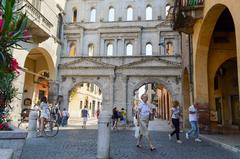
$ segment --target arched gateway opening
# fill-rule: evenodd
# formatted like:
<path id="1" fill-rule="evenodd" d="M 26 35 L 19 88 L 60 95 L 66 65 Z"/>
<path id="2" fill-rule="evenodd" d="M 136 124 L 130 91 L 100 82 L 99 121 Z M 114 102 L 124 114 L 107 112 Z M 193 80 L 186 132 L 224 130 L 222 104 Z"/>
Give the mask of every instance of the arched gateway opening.
<path id="1" fill-rule="evenodd" d="M 172 95 L 168 90 L 166 87 L 159 83 L 155 82 L 145 82 L 145 83 L 138 86 L 134 91 L 133 106 L 133 110 L 136 110 L 137 108 L 137 107 L 141 101 L 141 95 L 143 94 L 147 94 L 148 96 L 148 102 L 150 106 L 151 106 L 155 113 L 154 114 L 154 118 L 157 118 L 165 120 L 171 120 L 171 117 L 170 110 L 172 106 L 172 102 L 173 100 Z"/>
<path id="2" fill-rule="evenodd" d="M 75 121 L 80 121 L 82 116 L 81 111 L 85 108 L 89 109 L 88 110 L 89 115 L 89 119 L 93 119 L 91 120 L 97 119 L 98 114 L 99 113 L 97 112 L 102 110 L 102 106 L 103 96 L 102 91 L 97 85 L 93 83 L 84 82 L 76 85 L 69 91 L 68 105 L 68 109 L 70 116 L 70 123 L 78 123 L 78 125 L 81 125 L 81 123 Z M 94 123 L 96 124 L 96 120 Z"/>

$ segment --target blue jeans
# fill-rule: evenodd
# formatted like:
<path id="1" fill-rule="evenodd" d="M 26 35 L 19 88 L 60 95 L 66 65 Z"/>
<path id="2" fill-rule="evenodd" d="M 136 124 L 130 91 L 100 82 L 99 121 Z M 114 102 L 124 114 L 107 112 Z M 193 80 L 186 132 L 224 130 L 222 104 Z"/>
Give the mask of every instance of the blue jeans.
<path id="1" fill-rule="evenodd" d="M 190 129 L 187 133 L 188 135 L 192 135 L 192 133 L 194 133 L 194 137 L 199 138 L 199 129 L 197 121 L 190 121 L 191 127 L 191 131 Z"/>
<path id="2" fill-rule="evenodd" d="M 66 126 L 67 126 L 67 122 L 68 118 L 69 117 L 65 116 L 62 118 L 62 123 L 61 123 L 63 127 Z"/>

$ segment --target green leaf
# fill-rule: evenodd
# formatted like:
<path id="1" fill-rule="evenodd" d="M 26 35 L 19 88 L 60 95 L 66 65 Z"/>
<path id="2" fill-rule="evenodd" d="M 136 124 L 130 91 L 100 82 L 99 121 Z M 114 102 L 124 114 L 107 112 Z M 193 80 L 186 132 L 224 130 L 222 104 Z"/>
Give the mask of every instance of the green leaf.
<path id="1" fill-rule="evenodd" d="M 12 19 L 13 12 L 12 1 L 15 1 L 13 0 L 7 0 L 6 3 L 5 11 L 4 16 L 4 24 L 2 33 L 3 37 L 5 34 L 9 29 L 10 24 Z"/>
<path id="2" fill-rule="evenodd" d="M 6 60 L 5 57 L 1 51 L 0 54 L 0 64 L 3 63 L 5 63 Z"/>

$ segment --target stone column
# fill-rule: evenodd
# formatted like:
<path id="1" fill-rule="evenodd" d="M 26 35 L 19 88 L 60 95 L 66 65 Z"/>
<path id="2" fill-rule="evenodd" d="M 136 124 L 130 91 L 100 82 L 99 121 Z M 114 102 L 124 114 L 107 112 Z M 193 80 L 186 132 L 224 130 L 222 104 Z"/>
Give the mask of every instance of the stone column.
<path id="1" fill-rule="evenodd" d="M 104 39 L 100 39 L 100 56 L 106 56 L 105 47 L 104 43 Z"/>
<path id="2" fill-rule="evenodd" d="M 105 110 L 112 111 L 113 106 L 115 98 L 115 92 L 114 88 L 115 84 L 115 77 L 116 76 L 112 75 L 109 77 L 109 93 L 110 91 L 109 96 L 109 103 L 108 101 L 109 105 L 107 105 Z"/>
<path id="3" fill-rule="evenodd" d="M 117 43 L 118 39 L 116 39 L 118 38 L 114 39 L 114 49 L 113 56 L 117 56 L 118 52 L 118 41 Z"/>
<path id="4" fill-rule="evenodd" d="M 63 56 L 68 56 L 67 47 L 68 49 L 68 41 L 66 36 L 64 36 L 64 45 L 62 53 Z"/>
<path id="5" fill-rule="evenodd" d="M 28 138 L 36 137 L 37 133 L 37 119 L 38 115 L 37 111 L 33 110 L 35 111 L 31 111 L 29 115 L 29 119 L 28 130 Z"/>
<path id="6" fill-rule="evenodd" d="M 139 31 L 137 42 L 136 49 L 137 51 L 137 55 L 142 55 L 143 54 L 142 51 L 142 28 L 140 33 Z"/>
<path id="7" fill-rule="evenodd" d="M 59 84 L 53 81 L 49 81 L 49 89 L 48 98 L 48 102 L 54 104 L 56 102 L 59 90 Z"/>
<path id="8" fill-rule="evenodd" d="M 98 132 L 97 149 L 97 154 L 96 158 L 99 159 L 110 159 L 110 141 L 111 123 L 111 113 L 107 111 L 102 111 L 100 114 L 98 124 Z"/>
<path id="9" fill-rule="evenodd" d="M 83 56 L 84 54 L 84 32 L 82 28 L 80 31 L 80 42 L 79 42 L 80 44 L 79 48 L 79 52 L 80 56 Z"/>

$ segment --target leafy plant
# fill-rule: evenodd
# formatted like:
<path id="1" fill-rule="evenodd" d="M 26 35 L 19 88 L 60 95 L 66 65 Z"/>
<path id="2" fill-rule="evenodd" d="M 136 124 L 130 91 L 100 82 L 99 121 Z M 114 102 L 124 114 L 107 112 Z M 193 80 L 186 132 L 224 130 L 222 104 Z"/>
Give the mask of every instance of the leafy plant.
<path id="1" fill-rule="evenodd" d="M 15 0 L 0 0 L 0 130 L 8 130 L 9 128 L 8 122 L 10 121 L 9 114 L 10 110 L 6 108 L 11 103 L 17 92 L 17 89 L 13 86 L 13 82 L 19 74 L 18 70 L 19 68 L 17 60 L 13 58 L 12 53 L 12 48 L 22 48 L 19 44 L 20 41 L 28 42 L 30 38 L 30 35 L 26 29 L 27 25 L 27 16 L 21 12 L 21 9 L 18 10 L 15 8 L 16 4 Z"/>

